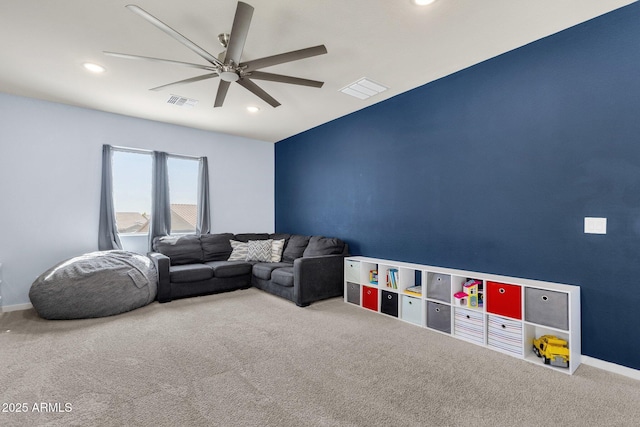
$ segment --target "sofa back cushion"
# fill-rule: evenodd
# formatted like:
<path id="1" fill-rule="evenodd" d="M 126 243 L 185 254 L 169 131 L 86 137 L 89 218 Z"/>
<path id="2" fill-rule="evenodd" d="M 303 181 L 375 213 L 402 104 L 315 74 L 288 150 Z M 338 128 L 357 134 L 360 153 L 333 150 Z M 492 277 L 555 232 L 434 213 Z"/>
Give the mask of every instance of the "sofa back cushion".
<path id="1" fill-rule="evenodd" d="M 245 233 L 243 234 L 236 234 L 234 240 L 242 242 L 248 242 L 251 240 L 266 240 L 270 238 L 268 233 Z"/>
<path id="2" fill-rule="evenodd" d="M 346 244 L 341 240 L 337 238 L 329 238 L 321 236 L 312 236 L 306 249 L 304 250 L 303 257 L 327 255 L 342 254 Z"/>
<path id="3" fill-rule="evenodd" d="M 230 233 L 220 233 L 218 234 L 204 234 L 200 236 L 203 253 L 203 258 L 205 262 L 227 260 L 229 257 L 232 251 L 230 240 L 234 239 L 234 234 Z"/>
<path id="4" fill-rule="evenodd" d="M 200 241 L 200 237 L 196 235 L 184 235 L 182 236 L 165 236 L 154 238 L 153 245 L 153 249 L 169 257 L 171 265 L 179 265 L 203 262 L 203 253 Z"/>
<path id="5" fill-rule="evenodd" d="M 269 235 L 269 239 L 276 240 L 280 240 L 284 239 L 286 244 L 286 242 L 291 236 L 291 234 L 285 233 L 272 233 Z"/>
<path id="6" fill-rule="evenodd" d="M 302 257 L 305 250 L 310 240 L 310 236 L 292 235 L 287 242 L 282 256 L 282 262 L 292 262 L 296 259 Z"/>

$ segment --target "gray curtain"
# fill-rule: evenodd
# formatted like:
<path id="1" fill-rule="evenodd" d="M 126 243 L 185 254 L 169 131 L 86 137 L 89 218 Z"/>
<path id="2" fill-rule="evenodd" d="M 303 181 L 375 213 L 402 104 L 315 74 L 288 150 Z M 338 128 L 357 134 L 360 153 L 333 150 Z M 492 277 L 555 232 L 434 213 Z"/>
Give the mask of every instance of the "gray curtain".
<path id="1" fill-rule="evenodd" d="M 153 249 L 152 245 L 154 237 L 165 236 L 169 234 L 171 226 L 171 218 L 168 177 L 168 154 L 164 152 L 153 151 L 152 178 L 152 196 L 151 219 L 149 234 L 149 250 Z"/>
<path id="2" fill-rule="evenodd" d="M 112 171 L 112 147 L 109 145 L 103 145 L 102 154 L 102 170 L 101 193 L 100 206 L 99 227 L 98 246 L 99 250 L 106 250 L 123 249 L 118 235 L 113 198 Z"/>
<path id="3" fill-rule="evenodd" d="M 196 234 L 200 235 L 210 233 L 210 215 L 209 192 L 208 162 L 206 157 L 201 157 L 199 161 L 198 184 L 197 215 Z"/>

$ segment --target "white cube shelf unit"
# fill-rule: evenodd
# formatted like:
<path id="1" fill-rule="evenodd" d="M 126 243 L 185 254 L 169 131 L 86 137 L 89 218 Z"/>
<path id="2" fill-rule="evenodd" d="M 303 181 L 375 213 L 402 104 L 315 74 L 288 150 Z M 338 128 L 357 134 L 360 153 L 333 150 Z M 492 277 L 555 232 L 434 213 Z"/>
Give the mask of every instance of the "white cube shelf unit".
<path id="1" fill-rule="evenodd" d="M 568 374 L 573 374 L 581 362 L 580 286 L 562 284 L 379 259 L 358 256 L 345 258 L 345 302 L 386 315 L 444 334 Z M 545 335 L 550 335 L 566 341 L 569 349 L 569 366 L 562 366 L 561 359 L 537 357 L 533 341 Z"/>

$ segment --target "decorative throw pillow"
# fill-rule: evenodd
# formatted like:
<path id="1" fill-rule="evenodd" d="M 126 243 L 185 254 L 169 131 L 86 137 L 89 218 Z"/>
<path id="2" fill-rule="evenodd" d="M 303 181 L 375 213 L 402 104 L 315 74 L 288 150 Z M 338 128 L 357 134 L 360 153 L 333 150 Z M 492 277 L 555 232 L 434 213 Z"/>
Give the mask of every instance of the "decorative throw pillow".
<path id="1" fill-rule="evenodd" d="M 232 252 L 228 260 L 231 261 L 246 261 L 247 259 L 248 247 L 248 243 L 233 240 L 229 240 L 232 248 Z"/>
<path id="2" fill-rule="evenodd" d="M 280 240 L 272 240 L 272 243 L 271 262 L 280 262 L 282 258 L 282 254 L 284 249 L 285 238 Z"/>
<path id="3" fill-rule="evenodd" d="M 272 242 L 271 238 L 266 240 L 251 240 L 248 242 L 247 261 L 271 262 L 272 256 Z"/>

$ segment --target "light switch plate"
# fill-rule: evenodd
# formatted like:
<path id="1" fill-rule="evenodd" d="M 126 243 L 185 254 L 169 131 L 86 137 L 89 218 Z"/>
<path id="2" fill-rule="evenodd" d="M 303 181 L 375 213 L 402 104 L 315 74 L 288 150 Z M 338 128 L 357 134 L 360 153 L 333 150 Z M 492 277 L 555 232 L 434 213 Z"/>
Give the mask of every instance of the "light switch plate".
<path id="1" fill-rule="evenodd" d="M 584 233 L 593 234 L 607 234 L 607 218 L 591 217 L 584 217 Z"/>

